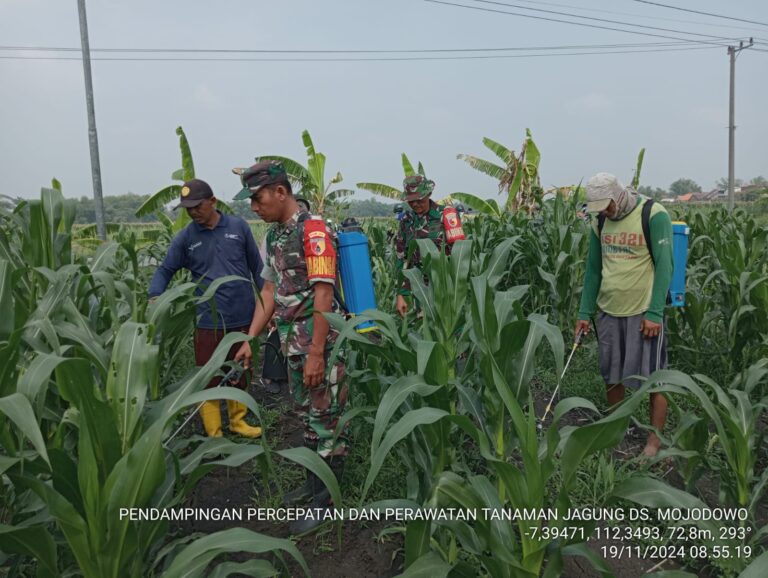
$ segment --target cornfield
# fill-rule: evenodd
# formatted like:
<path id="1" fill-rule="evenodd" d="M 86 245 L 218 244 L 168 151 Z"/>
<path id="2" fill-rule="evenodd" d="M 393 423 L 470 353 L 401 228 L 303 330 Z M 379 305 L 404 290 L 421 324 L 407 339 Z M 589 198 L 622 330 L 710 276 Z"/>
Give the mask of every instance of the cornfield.
<path id="1" fill-rule="evenodd" d="M 309 575 L 312 569 L 297 541 L 238 525 L 208 534 L 178 534 L 168 520 L 138 520 L 124 513 L 138 509 L 170 510 L 188 506 L 195 487 L 217 472 L 246 467 L 255 474 L 255 506 L 268 507 L 283 490 L 285 464 L 291 461 L 316 472 L 328 485 L 337 507 L 371 511 L 550 512 L 549 520 L 480 515 L 474 519 L 409 517 L 378 528 L 380 538 L 394 540 L 398 548 L 389 575 L 526 577 L 567 575 L 576 557 L 601 576 L 622 576 L 620 556 L 599 540 L 604 525 L 593 519 L 566 519 L 581 508 L 632 511 L 733 509 L 745 513 L 737 520 L 627 521 L 613 527 L 630 532 L 622 545 L 657 552 L 651 564 L 660 576 L 768 576 L 768 451 L 766 411 L 768 404 L 768 228 L 745 213 L 684 214 L 691 228 L 686 307 L 669 312 L 671 369 L 655 373 L 613 413 L 604 410 L 598 385 L 592 397 L 569 396 L 569 377 L 551 418 L 541 423 L 543 402 L 562 374 L 581 288 L 589 227 L 578 217 L 576 197 L 539 202 L 538 211 L 478 215 L 464 223 L 468 239 L 456 243 L 449 258 L 429 242 L 418 241 L 424 268 L 406 270 L 421 310 L 401 320 L 394 311 L 396 280 L 391 234 L 396 222 L 366 221 L 379 309 L 364 313 L 379 329 L 363 335 L 341 315 L 330 315 L 347 351 L 352 397 L 341 423 L 350 424 L 360 463 L 340 485 L 317 455 L 303 448 L 278 449 L 269 427 L 258 443 L 201 437 L 188 429 L 170 437 L 187 414 L 205 399 L 233 399 L 244 403 L 263 423 L 266 409 L 248 393 L 228 387 L 204 391 L 208 379 L 221 373 L 226 351 L 245 336 L 228 335 L 206 366 L 192 367 L 188 353 L 197 301 L 211 298 L 224 278 L 196 297 L 194 283 L 182 276 L 152 305 L 146 299 L 148 280 L 175 232 L 169 221 L 148 236 L 127 225 L 113 230 L 109 242 L 90 241 L 88 231 L 73 229 L 73 208 L 57 188 L 45 188 L 39 199 L 0 208 L 0 471 L 1 477 L 0 566 L 10 576 L 142 577 L 146 576 Z M 630 426 L 646 429 L 643 404 L 649 390 L 668 394 L 672 410 L 661 453 L 653 461 L 622 460 L 618 454 Z M 593 344 L 580 350 L 581 364 L 596 366 Z M 351 526 L 338 524 L 341 550 Z"/>

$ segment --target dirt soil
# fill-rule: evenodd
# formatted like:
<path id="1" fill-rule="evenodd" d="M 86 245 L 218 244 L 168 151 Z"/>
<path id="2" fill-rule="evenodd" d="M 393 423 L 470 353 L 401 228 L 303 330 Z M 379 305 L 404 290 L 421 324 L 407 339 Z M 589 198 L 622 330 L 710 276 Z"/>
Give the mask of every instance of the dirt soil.
<path id="1" fill-rule="evenodd" d="M 402 539 L 399 535 L 377 536 L 384 528 L 383 524 L 348 521 L 343 524 L 340 541 L 336 525 L 328 524 L 314 534 L 299 539 L 295 544 L 306 560 L 312 576 L 318 578 L 385 578 L 402 573 Z M 217 468 L 200 480 L 183 507 L 206 508 L 241 508 L 256 507 L 258 494 L 268 495 L 271 489 L 263 488 L 261 475 L 254 474 L 252 462 L 237 468 Z M 249 520 L 241 521 L 187 521 L 177 524 L 173 529 L 178 536 L 200 533 L 206 534 L 234 527 L 240 527 L 279 538 L 289 538 L 288 522 Z M 301 421 L 289 414 L 282 414 L 271 430 L 270 443 L 277 449 L 300 446 L 302 442 Z M 290 404 L 286 388 L 278 395 L 268 393 L 260 386 L 255 385 L 249 390 L 257 402 L 267 407 Z M 302 570 L 290 555 L 284 554 L 291 576 L 302 576 Z M 228 560 L 241 562 L 253 557 L 250 553 L 228 555 Z M 194 420 L 196 433 L 203 433 L 198 420 Z M 222 411 L 223 417 L 226 426 L 226 411 Z"/>

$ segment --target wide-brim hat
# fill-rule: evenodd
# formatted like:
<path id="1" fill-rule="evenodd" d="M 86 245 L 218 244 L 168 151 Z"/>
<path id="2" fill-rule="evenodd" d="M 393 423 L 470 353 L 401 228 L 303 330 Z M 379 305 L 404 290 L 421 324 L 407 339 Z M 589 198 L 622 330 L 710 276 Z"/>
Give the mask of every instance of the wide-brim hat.
<path id="1" fill-rule="evenodd" d="M 407 203 L 429 197 L 433 192 L 435 185 L 434 181 L 427 179 L 422 175 L 414 175 L 405 178 L 403 182 L 403 192 L 400 198 Z"/>

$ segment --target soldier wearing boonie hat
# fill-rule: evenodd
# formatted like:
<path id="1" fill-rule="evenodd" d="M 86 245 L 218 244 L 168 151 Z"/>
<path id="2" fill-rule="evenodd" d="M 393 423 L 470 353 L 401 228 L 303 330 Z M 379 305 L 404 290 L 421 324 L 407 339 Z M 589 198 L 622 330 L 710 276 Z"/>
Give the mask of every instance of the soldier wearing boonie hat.
<path id="1" fill-rule="evenodd" d="M 445 253 L 450 254 L 453 242 L 465 238 L 459 216 L 455 208 L 438 205 L 430 198 L 435 186 L 435 182 L 420 174 L 405 177 L 401 199 L 409 205 L 410 209 L 400 221 L 395 239 L 396 255 L 396 265 L 400 281 L 397 298 L 396 307 L 401 316 L 405 316 L 408 310 L 408 304 L 405 298 L 411 294 L 409 282 L 402 273 L 405 268 L 420 267 L 421 263 L 420 255 L 417 249 L 413 251 L 410 258 L 407 257 L 410 243 L 417 239 L 431 239 L 439 249 L 445 248 Z"/>
<path id="2" fill-rule="evenodd" d="M 233 275 L 253 280 L 260 289 L 262 285 L 261 272 L 263 265 L 249 225 L 242 219 L 233 215 L 225 215 L 216 209 L 217 200 L 209 184 L 199 179 L 192 179 L 181 186 L 179 202 L 174 209 L 184 208 L 193 221 L 174 237 L 165 258 L 154 273 L 148 292 L 150 302 L 154 302 L 166 289 L 176 272 L 183 268 L 190 271 L 194 281 L 199 283 L 197 294 L 202 295 L 204 290 L 218 278 Z M 252 283 L 248 281 L 230 281 L 221 285 L 214 295 L 216 316 L 208 302 L 198 304 L 194 336 L 195 365 L 201 366 L 207 363 L 226 333 L 247 331 L 255 306 Z M 228 399 L 229 430 L 246 437 L 257 438 L 261 436 L 261 428 L 249 425 L 245 420 L 247 409 L 245 405 Z M 222 423 L 219 400 L 211 400 L 202 404 L 199 411 L 206 434 L 210 437 L 222 437 Z M 247 372 L 235 383 L 226 384 L 246 389 Z M 222 379 L 216 376 L 208 383 L 207 388 L 215 387 Z M 228 361 L 233 358 L 238 348 L 234 346 L 228 354 Z"/>
<path id="3" fill-rule="evenodd" d="M 639 387 L 639 381 L 631 376 L 647 376 L 657 370 L 666 368 L 667 362 L 664 309 L 673 271 L 672 240 L 672 225 L 669 215 L 661 204 L 650 201 L 622 183 L 611 173 L 598 173 L 587 181 L 586 191 L 587 195 L 586 211 L 598 215 L 592 222 L 584 284 L 575 332 L 585 336 L 590 330 L 590 319 L 595 319 L 598 341 L 599 364 L 602 377 L 606 384 L 608 405 L 613 407 L 624 399 L 625 386 Z M 666 419 L 667 401 L 661 393 L 652 393 L 650 401 L 651 425 L 661 433 Z M 642 455 L 653 456 L 658 452 L 661 442 L 657 434 L 651 431 Z M 647 215 L 649 240 L 644 237 L 643 213 Z"/>
<path id="4" fill-rule="evenodd" d="M 288 362 L 289 386 L 294 402 L 294 410 L 304 423 L 304 445 L 323 457 L 340 482 L 348 446 L 346 432 L 336 435 L 338 419 L 344 409 L 348 391 L 344 363 L 341 357 L 331 365 L 330 354 L 338 335 L 323 314 L 335 310 L 334 289 L 336 278 L 336 248 L 331 232 L 322 218 L 310 214 L 298 205 L 282 162 L 267 159 L 248 168 L 234 170 L 240 177 L 243 188 L 236 198 L 251 198 L 251 209 L 272 225 L 266 236 L 266 262 L 262 275 L 265 282 L 261 300 L 257 305 L 248 333 L 252 336 L 259 335 L 273 317 L 279 332 L 283 350 Z M 332 506 L 329 493 L 323 482 L 313 474 L 308 473 L 305 484 L 284 496 L 285 505 L 294 505 L 311 500 L 311 508 L 329 510 Z M 322 518 L 307 517 L 293 522 L 290 526 L 292 534 L 302 534 L 314 529 L 322 523 Z M 249 365 L 253 356 L 249 344 L 245 342 L 235 357 Z"/>

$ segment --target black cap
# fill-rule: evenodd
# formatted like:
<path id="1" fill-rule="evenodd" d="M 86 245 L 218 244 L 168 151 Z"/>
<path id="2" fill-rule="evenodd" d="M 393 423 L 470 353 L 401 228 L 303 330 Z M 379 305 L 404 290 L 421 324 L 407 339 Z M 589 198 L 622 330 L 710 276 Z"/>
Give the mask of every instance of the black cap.
<path id="1" fill-rule="evenodd" d="M 197 206 L 204 200 L 214 196 L 212 189 L 206 182 L 199 179 L 194 179 L 184 183 L 181 189 L 180 203 L 173 210 L 180 208 L 178 207 L 191 208 Z"/>
<path id="2" fill-rule="evenodd" d="M 235 195 L 234 200 L 240 200 L 247 199 L 256 193 L 263 187 L 267 185 L 283 182 L 288 179 L 284 166 L 281 162 L 274 160 L 265 160 L 257 163 L 246 169 L 233 169 L 233 173 L 241 175 L 240 176 L 243 189 Z"/>

